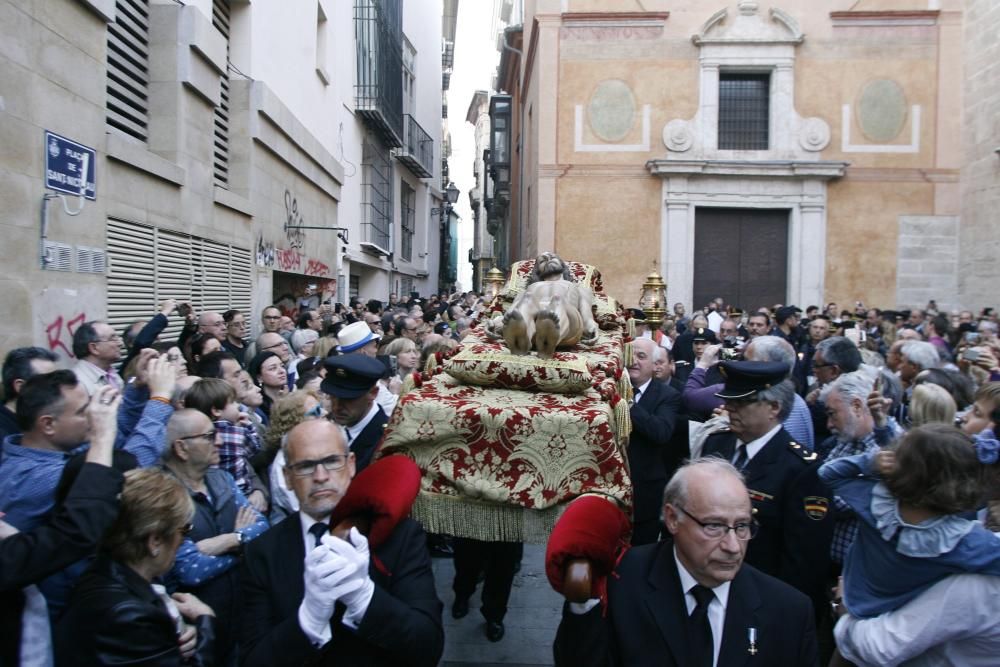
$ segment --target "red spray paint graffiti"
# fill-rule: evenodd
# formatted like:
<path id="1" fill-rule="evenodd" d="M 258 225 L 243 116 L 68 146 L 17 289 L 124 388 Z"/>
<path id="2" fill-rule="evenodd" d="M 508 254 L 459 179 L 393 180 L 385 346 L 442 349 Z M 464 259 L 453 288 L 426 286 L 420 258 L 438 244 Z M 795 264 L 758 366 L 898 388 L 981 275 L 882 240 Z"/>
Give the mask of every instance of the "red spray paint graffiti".
<path id="1" fill-rule="evenodd" d="M 66 320 L 61 314 L 45 327 L 48 347 L 50 351 L 64 354 L 70 359 L 75 358 L 72 352 L 72 340 L 75 330 L 86 321 L 86 314 L 82 312 Z"/>

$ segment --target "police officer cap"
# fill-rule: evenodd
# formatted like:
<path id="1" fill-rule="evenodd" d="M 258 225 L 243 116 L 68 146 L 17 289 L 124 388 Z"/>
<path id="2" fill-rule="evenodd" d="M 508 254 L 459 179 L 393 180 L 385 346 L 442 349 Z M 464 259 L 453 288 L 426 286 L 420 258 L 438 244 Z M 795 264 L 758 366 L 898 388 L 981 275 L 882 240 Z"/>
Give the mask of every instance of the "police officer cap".
<path id="1" fill-rule="evenodd" d="M 769 389 L 783 382 L 789 373 L 789 366 L 783 363 L 750 361 L 724 361 L 719 364 L 719 370 L 724 379 L 725 384 L 723 390 L 715 394 L 718 398 L 729 399 L 752 399 L 758 391 Z"/>
<path id="2" fill-rule="evenodd" d="M 349 354 L 328 358 L 324 364 L 327 373 L 321 384 L 321 388 L 323 392 L 342 399 L 352 399 L 363 395 L 372 389 L 385 372 L 386 368 L 382 362 L 375 358 L 360 354 Z"/>
<path id="3" fill-rule="evenodd" d="M 692 342 L 707 342 L 715 345 L 718 341 L 714 331 L 708 328 L 699 327 L 691 329 L 693 335 Z"/>

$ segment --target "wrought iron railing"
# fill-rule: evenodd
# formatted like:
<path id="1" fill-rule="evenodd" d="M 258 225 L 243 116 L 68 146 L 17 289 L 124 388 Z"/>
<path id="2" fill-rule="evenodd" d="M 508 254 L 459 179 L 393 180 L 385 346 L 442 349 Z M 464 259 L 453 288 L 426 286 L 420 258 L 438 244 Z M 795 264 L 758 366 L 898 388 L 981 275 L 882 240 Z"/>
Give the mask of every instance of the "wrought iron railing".
<path id="1" fill-rule="evenodd" d="M 424 129 L 420 126 L 412 115 L 404 114 L 404 123 L 403 146 L 396 151 L 396 157 L 409 168 L 412 173 L 420 178 L 429 178 L 433 176 L 433 141 Z"/>
<path id="2" fill-rule="evenodd" d="M 402 96 L 402 53 L 401 0 L 355 0 L 355 24 L 357 59 L 357 77 L 355 87 L 355 104 L 357 113 L 374 130 L 380 134 L 387 145 L 394 148 L 402 145 L 403 131 Z"/>

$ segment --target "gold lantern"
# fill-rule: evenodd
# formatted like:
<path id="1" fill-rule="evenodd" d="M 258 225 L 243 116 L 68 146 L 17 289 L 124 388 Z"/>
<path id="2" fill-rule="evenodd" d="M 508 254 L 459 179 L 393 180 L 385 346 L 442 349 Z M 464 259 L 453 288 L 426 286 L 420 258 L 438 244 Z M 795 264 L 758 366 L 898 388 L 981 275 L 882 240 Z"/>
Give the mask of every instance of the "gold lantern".
<path id="1" fill-rule="evenodd" d="M 656 263 L 654 262 L 652 271 L 647 277 L 642 286 L 639 301 L 639 308 L 645 312 L 648 327 L 652 330 L 658 329 L 662 324 L 666 311 L 666 290 L 667 286 L 661 275 L 656 270 Z"/>
<path id="2" fill-rule="evenodd" d="M 494 265 L 487 273 L 484 279 L 484 298 L 485 302 L 490 303 L 499 295 L 506 280 L 503 272 Z"/>

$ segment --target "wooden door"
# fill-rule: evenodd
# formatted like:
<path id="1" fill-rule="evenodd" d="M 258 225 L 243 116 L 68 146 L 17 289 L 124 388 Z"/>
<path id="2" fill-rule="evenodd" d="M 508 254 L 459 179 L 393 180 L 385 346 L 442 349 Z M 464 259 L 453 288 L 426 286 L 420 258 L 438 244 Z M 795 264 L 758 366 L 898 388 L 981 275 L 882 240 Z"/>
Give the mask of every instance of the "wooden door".
<path id="1" fill-rule="evenodd" d="M 787 301 L 788 210 L 709 208 L 698 208 L 696 212 L 693 308 L 701 308 L 713 298 L 722 297 L 727 303 L 751 310 Z"/>

